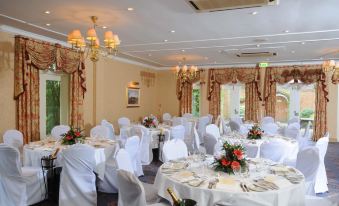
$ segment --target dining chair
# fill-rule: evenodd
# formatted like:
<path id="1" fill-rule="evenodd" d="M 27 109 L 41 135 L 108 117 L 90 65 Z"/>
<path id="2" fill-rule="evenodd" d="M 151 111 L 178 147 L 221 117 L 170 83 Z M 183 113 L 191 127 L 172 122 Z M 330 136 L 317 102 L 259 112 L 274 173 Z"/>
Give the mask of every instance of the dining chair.
<path id="1" fill-rule="evenodd" d="M 269 116 L 266 116 L 262 118 L 260 125 L 263 126 L 264 124 L 273 123 L 275 122 L 273 117 Z"/>
<path id="2" fill-rule="evenodd" d="M 264 134 L 270 135 L 274 135 L 278 134 L 278 130 L 279 128 L 277 124 L 273 123 L 265 123 L 267 124 L 263 124 L 261 127 L 261 128 L 264 132 Z"/>
<path id="3" fill-rule="evenodd" d="M 182 117 L 190 119 L 191 118 L 193 118 L 193 114 L 189 113 L 186 113 L 182 115 Z"/>
<path id="4" fill-rule="evenodd" d="M 56 139 L 57 140 L 61 139 L 63 134 L 67 133 L 71 128 L 69 127 L 71 126 L 65 125 L 58 125 L 54 127 L 53 128 L 51 131 L 51 133 L 52 137 Z"/>
<path id="5" fill-rule="evenodd" d="M 291 117 L 293 118 L 289 119 L 287 123 L 288 123 L 288 125 L 293 123 L 297 123 L 300 124 L 300 118 L 298 117 Z"/>
<path id="6" fill-rule="evenodd" d="M 61 156 L 62 154 L 62 170 L 60 180 L 59 205 L 62 206 L 93 206 L 97 204 L 96 177 L 94 171 L 96 163 L 95 162 L 95 152 L 94 148 L 88 145 L 82 144 L 76 144 L 62 151 Z"/>
<path id="7" fill-rule="evenodd" d="M 128 171 L 122 170 L 118 170 L 117 173 L 117 178 L 119 186 L 118 206 L 166 206 L 166 205 L 170 206 L 169 204 L 161 203 L 156 203 L 148 201 L 147 202 L 147 197 L 150 196 L 150 191 L 144 188 L 144 186 L 134 174 Z"/>
<path id="8" fill-rule="evenodd" d="M 141 125 L 135 125 L 137 126 L 133 126 L 131 131 L 132 135 L 135 135 L 139 137 L 140 139 L 139 155 L 141 159 L 141 164 L 144 165 L 148 165 L 152 162 L 153 158 L 152 148 L 151 146 L 152 138 L 149 129 Z"/>
<path id="9" fill-rule="evenodd" d="M 164 123 L 168 125 L 171 125 L 171 121 L 172 117 L 169 113 L 164 113 L 162 117 L 163 124 Z"/>
<path id="10" fill-rule="evenodd" d="M 163 153 L 163 161 L 166 162 L 172 160 L 188 157 L 188 152 L 187 147 L 183 140 L 179 139 L 173 139 L 168 141 L 167 140 L 164 144 L 163 149 L 162 155 Z"/>
<path id="11" fill-rule="evenodd" d="M 119 128 L 130 126 L 131 122 L 130 124 L 130 119 L 126 117 L 122 117 L 118 119 L 118 122 Z"/>
<path id="12" fill-rule="evenodd" d="M 172 126 L 174 126 L 183 125 L 184 123 L 184 118 L 182 117 L 173 117 L 172 120 Z"/>
<path id="13" fill-rule="evenodd" d="M 109 130 L 106 126 L 98 125 L 94 127 L 90 130 L 90 136 L 93 137 L 109 138 L 110 134 Z"/>
<path id="14" fill-rule="evenodd" d="M 262 158 L 269 159 L 275 162 L 279 163 L 283 163 L 283 162 L 290 150 L 286 144 L 285 141 L 281 140 L 270 140 L 272 141 L 262 143 L 260 147 L 260 157 Z"/>
<path id="15" fill-rule="evenodd" d="M 104 119 L 101 121 L 101 125 L 106 127 L 109 131 L 109 139 L 115 140 L 115 132 L 113 124 L 108 121 Z"/>
<path id="16" fill-rule="evenodd" d="M 124 148 L 129 154 L 132 161 L 134 172 L 138 177 L 144 175 L 142 167 L 139 149 L 140 147 L 140 138 L 137 136 L 133 136 L 128 138 L 127 139 Z"/>
<path id="17" fill-rule="evenodd" d="M 300 134 L 300 124 L 295 122 L 296 123 L 292 123 L 288 125 L 285 131 L 285 136 L 292 138 L 297 140 L 299 138 Z"/>
<path id="18" fill-rule="evenodd" d="M 206 132 L 206 126 L 209 124 L 210 120 L 208 116 L 202 116 L 204 117 L 200 117 L 198 120 L 197 130 L 200 140 L 201 143 L 204 143 L 204 136 Z"/>
<path id="19" fill-rule="evenodd" d="M 182 125 L 176 125 L 178 126 L 174 126 L 170 128 L 170 131 L 171 139 L 179 139 L 184 140 L 185 136 L 185 127 Z"/>
<path id="20" fill-rule="evenodd" d="M 304 174 L 305 180 L 306 194 L 309 195 L 315 195 L 315 184 L 317 172 L 319 167 L 320 163 L 319 149 L 315 147 L 310 147 L 298 153 L 296 163 L 296 169 L 297 169 Z"/>
<path id="21" fill-rule="evenodd" d="M 207 133 L 204 136 L 204 146 L 206 150 L 206 153 L 212 155 L 214 154 L 215 143 L 216 145 L 218 141 L 217 139 L 213 134 Z"/>
<path id="22" fill-rule="evenodd" d="M 220 136 L 220 132 L 218 126 L 214 124 L 210 124 L 206 126 L 206 133 L 208 133 L 212 135 L 217 139 L 219 139 L 221 135 Z"/>
<path id="23" fill-rule="evenodd" d="M 23 206 L 35 204 L 44 200 L 46 192 L 45 187 L 44 181 L 41 168 L 29 167 L 21 167 L 19 159 L 19 153 L 17 149 L 8 145 L 4 144 L 0 144 L 0 175 L 1 173 L 0 182 L 0 205 L 13 206 Z"/>
<path id="24" fill-rule="evenodd" d="M 16 130 L 8 130 L 4 133 L 3 138 L 4 145 L 5 144 L 11 146 L 15 148 L 19 151 L 20 157 L 21 166 L 23 163 L 23 135 L 20 131 Z"/>
<path id="25" fill-rule="evenodd" d="M 325 166 L 324 160 L 326 155 L 329 141 L 329 133 L 327 132 L 324 136 L 317 141 L 315 145 L 319 150 L 319 153 L 320 163 L 316 178 L 315 187 L 315 193 L 323 193 L 328 191 L 328 185 L 327 187 L 328 181 Z"/>
<path id="26" fill-rule="evenodd" d="M 248 143 L 244 143 L 243 145 L 245 149 L 245 153 L 247 157 L 252 158 L 254 158 L 258 157 L 258 152 L 259 148 L 257 144 Z"/>

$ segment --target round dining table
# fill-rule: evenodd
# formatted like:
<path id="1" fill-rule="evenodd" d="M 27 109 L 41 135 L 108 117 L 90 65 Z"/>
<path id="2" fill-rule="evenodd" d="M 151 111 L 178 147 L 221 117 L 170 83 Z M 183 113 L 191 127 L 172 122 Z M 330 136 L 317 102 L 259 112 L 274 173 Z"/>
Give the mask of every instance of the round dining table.
<path id="1" fill-rule="evenodd" d="M 58 148 L 60 149 L 58 153 L 55 165 L 57 166 L 61 166 L 62 154 L 62 150 L 71 146 L 69 145 L 63 145 L 58 141 L 52 138 L 48 138 L 43 140 L 29 143 L 24 146 L 23 150 L 24 158 L 23 165 L 26 166 L 41 167 L 41 158 L 45 156 L 49 156 Z M 116 152 L 120 148 L 118 143 L 113 140 L 105 138 L 98 138 L 86 137 L 84 143 L 85 144 L 95 147 L 95 160 L 96 164 L 95 171 L 100 179 L 104 179 L 105 169 L 105 163 L 107 158 L 111 156 L 112 152 Z"/>
<path id="2" fill-rule="evenodd" d="M 186 198 L 196 200 L 199 206 L 227 205 L 238 206 L 244 206 L 248 205 L 255 206 L 302 206 L 306 203 L 304 202 L 305 192 L 304 177 L 301 172 L 294 168 L 275 163 L 269 160 L 257 158 L 247 159 L 248 170 L 243 170 L 247 172 L 234 175 L 215 171 L 212 166 L 213 157 L 209 156 L 206 159 L 200 156 L 194 155 L 184 159 L 168 162 L 162 165 L 157 173 L 154 184 L 158 191 L 158 195 L 170 201 L 172 200 L 166 190 L 170 187 L 182 198 Z"/>

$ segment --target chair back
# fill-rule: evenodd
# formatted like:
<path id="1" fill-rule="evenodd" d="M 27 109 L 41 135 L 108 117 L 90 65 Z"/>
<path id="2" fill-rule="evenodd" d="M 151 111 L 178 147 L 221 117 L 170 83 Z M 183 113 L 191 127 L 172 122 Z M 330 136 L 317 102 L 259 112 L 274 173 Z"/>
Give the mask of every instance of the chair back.
<path id="1" fill-rule="evenodd" d="M 101 121 L 101 125 L 106 127 L 109 131 L 109 139 L 110 139 L 114 140 L 115 138 L 115 133 L 113 124 L 112 124 L 106 120 L 105 119 Z"/>
<path id="2" fill-rule="evenodd" d="M 218 126 L 214 124 L 209 124 L 206 128 L 206 133 L 213 135 L 216 139 L 219 139 L 220 137 L 220 132 Z"/>
<path id="3" fill-rule="evenodd" d="M 203 143 L 204 137 L 205 132 L 206 134 L 206 126 L 209 124 L 210 120 L 208 116 L 202 116 L 204 117 L 200 117 L 198 120 L 197 131 L 199 135 L 200 141 L 201 142 Z"/>
<path id="4" fill-rule="evenodd" d="M 177 125 L 179 126 L 175 126 L 171 127 L 170 131 L 171 139 L 179 139 L 184 140 L 185 136 L 185 127 L 181 125 Z"/>
<path id="5" fill-rule="evenodd" d="M 132 173 L 128 171 L 122 170 L 118 170 L 117 173 L 117 177 L 119 189 L 118 206 L 146 206 L 146 199 L 145 192 L 143 186 L 136 176 Z"/>
<path id="6" fill-rule="evenodd" d="M 140 142 L 140 138 L 137 136 L 134 136 L 127 138 L 125 145 L 125 149 L 129 154 L 131 158 L 131 159 L 136 158 L 136 157 L 138 154 L 139 146 Z"/>
<path id="7" fill-rule="evenodd" d="M 93 137 L 109 138 L 110 134 L 108 133 L 110 133 L 108 128 L 106 126 L 98 125 L 96 126 L 90 130 L 90 136 Z"/>
<path id="8" fill-rule="evenodd" d="M 263 158 L 269 159 L 275 162 L 282 163 L 285 158 L 289 152 L 289 150 L 285 142 L 286 141 L 278 140 L 271 140 L 271 141 L 261 144 L 260 151 L 260 157 Z"/>
<path id="9" fill-rule="evenodd" d="M 237 121 L 231 120 L 230 119 L 229 125 L 231 129 L 231 131 L 238 131 L 239 133 L 240 129 L 240 125 Z"/>
<path id="10" fill-rule="evenodd" d="M 120 128 L 125 127 L 126 127 L 130 126 L 130 122 L 129 118 L 125 117 L 122 117 L 118 119 L 118 124 Z"/>
<path id="11" fill-rule="evenodd" d="M 245 149 L 245 153 L 247 157 L 252 158 L 256 158 L 258 153 L 258 149 L 259 149 L 258 145 L 249 143 L 244 143 L 243 145 Z"/>
<path id="12" fill-rule="evenodd" d="M 299 137 L 300 133 L 300 124 L 295 122 L 296 123 L 292 123 L 288 125 L 285 131 L 285 136 L 295 139 L 297 139 Z"/>
<path id="13" fill-rule="evenodd" d="M 322 161 L 324 161 L 325 156 L 327 151 L 329 140 L 329 133 L 327 132 L 324 137 L 321 138 L 317 141 L 315 146 L 319 149 L 319 154 Z"/>
<path id="14" fill-rule="evenodd" d="M 299 152 L 297 156 L 296 164 L 296 168 L 300 171 L 302 172 L 305 177 L 305 181 L 315 181 L 315 179 L 320 162 L 319 153 L 319 149 L 316 147 L 309 147 Z"/>
<path id="15" fill-rule="evenodd" d="M 181 158 L 184 158 L 188 156 L 188 152 L 187 147 L 183 140 L 179 139 L 173 139 L 168 141 L 167 140 L 164 144 L 163 149 L 163 158 L 164 162 Z"/>
<path id="16" fill-rule="evenodd" d="M 61 139 L 63 134 L 67 133 L 71 128 L 67 125 L 60 125 L 53 127 L 53 129 L 51 131 L 51 133 L 52 137 L 56 139 L 57 140 Z"/>
<path id="17" fill-rule="evenodd" d="M 292 117 L 292 118 L 288 120 L 288 125 L 292 124 L 293 123 L 298 123 L 300 126 L 300 118 L 298 117 Z"/>
<path id="18" fill-rule="evenodd" d="M 190 119 L 191 118 L 193 118 L 193 114 L 189 113 L 186 113 L 182 115 L 182 117 Z"/>
<path id="19" fill-rule="evenodd" d="M 153 156 L 151 145 L 152 139 L 149 129 L 141 125 L 137 125 L 132 128 L 132 135 L 135 135 L 139 137 L 140 139 L 140 149 L 139 147 L 140 153 L 141 163 L 144 165 L 148 165 L 152 162 Z"/>
<path id="20" fill-rule="evenodd" d="M 273 117 L 269 116 L 265 116 L 267 117 L 263 117 L 261 121 L 261 126 L 265 125 L 263 124 L 274 123 L 275 122 Z"/>
<path id="21" fill-rule="evenodd" d="M 194 150 L 197 150 L 195 151 L 199 150 L 200 146 L 200 140 L 196 127 L 196 122 L 195 122 L 192 128 L 193 132 L 192 130 L 193 134 L 194 140 Z"/>
<path id="22" fill-rule="evenodd" d="M 240 126 L 241 125 L 243 124 L 243 121 L 241 117 L 237 115 L 235 115 L 231 117 L 230 120 L 231 121 L 237 122 Z"/>
<path id="23" fill-rule="evenodd" d="M 207 154 L 213 155 L 214 153 L 214 148 L 216 143 L 218 142 L 215 136 L 209 133 L 206 133 L 204 136 L 204 144 L 206 151 Z"/>
<path id="24" fill-rule="evenodd" d="M 184 124 L 184 120 L 183 117 L 173 117 L 172 120 L 172 126 L 184 125 L 182 124 Z"/>
<path id="25" fill-rule="evenodd" d="M 264 131 L 265 134 L 270 135 L 274 135 L 278 134 L 278 130 L 279 128 L 277 124 L 273 123 L 267 123 L 265 124 L 264 124 L 261 126 L 263 131 Z"/>
<path id="26" fill-rule="evenodd" d="M 23 206 L 27 205 L 26 186 L 22 176 L 21 168 L 19 158 L 19 153 L 17 149 L 6 144 L 0 144 L 0 176 L 1 174 L 0 181 L 0 205 L 13 206 Z"/>
<path id="27" fill-rule="evenodd" d="M 61 161 L 62 168 L 60 184 L 59 203 L 60 206 L 90 205 L 97 205 L 96 178 L 94 173 L 94 169 L 96 164 L 95 159 L 95 151 L 93 147 L 83 144 L 76 144 L 62 151 L 62 157 L 62 163 Z"/>
<path id="28" fill-rule="evenodd" d="M 171 120 L 172 116 L 168 113 L 164 113 L 162 117 L 163 122 L 166 122 Z"/>
<path id="29" fill-rule="evenodd" d="M 132 162 L 130 156 L 126 150 L 122 148 L 121 147 L 117 153 L 115 158 L 118 169 L 128 171 L 132 173 L 134 173 Z"/>
<path id="30" fill-rule="evenodd" d="M 17 148 L 20 152 L 20 150 L 23 146 L 23 135 L 20 131 L 16 130 L 8 130 L 4 133 L 3 138 L 3 142 L 7 145 Z"/>

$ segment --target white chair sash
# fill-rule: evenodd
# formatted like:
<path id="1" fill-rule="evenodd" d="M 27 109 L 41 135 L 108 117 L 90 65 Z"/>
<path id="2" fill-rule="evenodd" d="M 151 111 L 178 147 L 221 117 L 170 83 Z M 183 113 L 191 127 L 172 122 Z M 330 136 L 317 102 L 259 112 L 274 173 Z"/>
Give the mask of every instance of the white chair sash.
<path id="1" fill-rule="evenodd" d="M 139 157 L 140 155 L 142 165 L 148 165 L 152 162 L 153 158 L 152 148 L 151 145 L 152 139 L 151 134 L 147 128 L 141 125 L 137 125 L 139 126 L 134 126 L 132 129 L 132 135 L 135 135 L 139 137 L 140 139 L 140 151 Z"/>
<path id="2" fill-rule="evenodd" d="M 292 117 L 292 118 L 288 120 L 288 125 L 295 123 L 296 123 L 300 124 L 300 120 L 299 117 Z"/>
<path id="3" fill-rule="evenodd" d="M 324 160 L 326 154 L 329 141 L 329 133 L 328 133 L 323 137 L 321 138 L 317 141 L 315 146 L 319 149 L 319 153 L 320 163 L 316 178 L 315 187 L 315 193 L 323 193 L 328 191 L 328 185 L 327 187 L 328 182 L 325 165 Z"/>
<path id="4" fill-rule="evenodd" d="M 125 149 L 128 153 L 129 154 L 132 161 L 134 172 L 137 176 L 142 176 L 143 174 L 142 166 L 141 161 L 139 149 L 140 145 L 140 138 L 137 136 L 133 136 L 128 138 L 127 139 L 125 145 Z"/>

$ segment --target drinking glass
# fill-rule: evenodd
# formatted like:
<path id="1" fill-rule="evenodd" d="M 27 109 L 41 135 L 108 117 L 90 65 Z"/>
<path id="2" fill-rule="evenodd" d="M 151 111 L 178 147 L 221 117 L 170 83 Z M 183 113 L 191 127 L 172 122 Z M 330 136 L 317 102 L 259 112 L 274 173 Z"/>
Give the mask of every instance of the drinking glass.
<path id="1" fill-rule="evenodd" d="M 241 172 L 241 166 L 238 167 L 233 169 L 233 171 L 236 176 L 240 176 Z"/>

